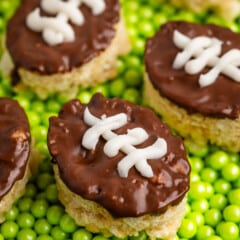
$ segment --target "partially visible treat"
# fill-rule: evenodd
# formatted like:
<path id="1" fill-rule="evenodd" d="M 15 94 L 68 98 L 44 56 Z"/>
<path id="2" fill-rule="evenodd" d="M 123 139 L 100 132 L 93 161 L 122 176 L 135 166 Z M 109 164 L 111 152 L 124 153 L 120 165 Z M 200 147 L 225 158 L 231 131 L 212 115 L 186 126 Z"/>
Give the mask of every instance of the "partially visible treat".
<path id="1" fill-rule="evenodd" d="M 58 117 L 51 117 L 48 135 L 48 146 L 53 159 L 53 165 L 61 202 L 65 205 L 66 210 L 75 220 L 79 225 L 84 226 L 92 232 L 100 232 L 107 236 L 114 235 L 121 238 L 136 235 L 144 229 L 151 239 L 171 239 L 175 236 L 185 211 L 186 199 L 185 195 L 189 188 L 189 178 L 190 168 L 181 138 L 172 134 L 170 130 L 151 110 L 117 98 L 107 99 L 99 94 L 95 94 L 88 105 L 81 104 L 80 100 L 72 100 L 63 106 Z"/>
<path id="2" fill-rule="evenodd" d="M 0 222 L 4 222 L 4 215 L 11 207 L 15 200 L 21 196 L 24 192 L 25 186 L 30 176 L 29 166 L 30 142 L 30 135 L 29 124 L 26 116 L 23 110 L 16 101 L 8 98 L 0 98 Z"/>
<path id="3" fill-rule="evenodd" d="M 240 151 L 240 72 L 239 68 L 240 58 L 240 35 L 226 28 L 210 24 L 203 25 L 199 24 L 184 22 L 169 22 L 162 26 L 155 36 L 147 41 L 144 58 L 146 70 L 145 75 L 145 83 L 144 98 L 146 103 L 160 113 L 166 122 L 179 133 L 183 136 L 192 140 L 201 145 L 208 143 L 216 144 L 228 150 L 235 151 Z"/>
<path id="4" fill-rule="evenodd" d="M 203 12 L 204 11 L 211 10 L 215 12 L 219 15 L 225 20 L 229 22 L 233 20 L 239 16 L 240 12 L 240 2 L 237 0 L 220 0 L 222 1 L 214 0 L 190 0 L 192 1 L 186 0 L 171 0 L 172 3 L 176 6 L 184 8 L 187 8 L 197 13 Z"/>
<path id="5" fill-rule="evenodd" d="M 14 15 L 7 24 L 6 39 L 6 47 L 4 56 L 2 60 L 2 71 L 6 74 L 11 75 L 13 83 L 19 90 L 24 87 L 28 87 L 37 93 L 40 97 L 45 98 L 49 93 L 58 92 L 73 98 L 76 94 L 79 86 L 93 86 L 117 75 L 117 59 L 119 55 L 127 53 L 130 49 L 130 45 L 121 14 L 120 4 L 118 0 L 71 0 L 69 1 L 55 0 L 50 1 L 46 0 L 23 0 L 21 4 Z"/>

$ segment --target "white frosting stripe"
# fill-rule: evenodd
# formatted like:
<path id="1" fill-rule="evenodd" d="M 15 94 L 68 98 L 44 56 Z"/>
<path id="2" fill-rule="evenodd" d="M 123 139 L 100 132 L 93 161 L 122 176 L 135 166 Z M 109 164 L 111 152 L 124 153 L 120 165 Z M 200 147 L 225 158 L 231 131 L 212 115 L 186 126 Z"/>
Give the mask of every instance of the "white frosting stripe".
<path id="1" fill-rule="evenodd" d="M 147 159 L 157 159 L 165 155 L 167 151 L 167 144 L 165 140 L 159 137 L 154 144 L 145 148 L 138 149 L 134 146 L 142 143 L 147 140 L 149 136 L 143 128 L 139 128 L 129 129 L 127 134 L 119 135 L 111 131 L 121 127 L 127 123 L 127 115 L 123 113 L 118 114 L 110 117 L 102 116 L 101 119 L 97 118 L 89 112 L 87 107 L 84 112 L 84 122 L 91 126 L 85 133 L 82 140 L 82 145 L 86 148 L 90 150 L 95 148 L 100 136 L 101 136 L 107 141 L 104 147 L 104 153 L 109 157 L 113 157 L 117 155 L 120 150 L 126 154 L 127 154 L 118 164 L 118 172 L 121 177 L 127 177 L 129 171 L 131 167 L 135 166 L 138 171 L 145 177 L 153 177 L 153 172 L 150 165 L 147 163 Z"/>
<path id="2" fill-rule="evenodd" d="M 101 14 L 105 9 L 105 0 L 70 0 L 66 1 L 58 0 L 42 0 L 40 4 L 42 9 L 47 13 L 55 15 L 54 17 L 44 17 L 40 15 L 40 11 L 39 7 L 34 10 L 27 16 L 26 21 L 27 26 L 32 30 L 38 32 L 42 32 L 43 39 L 50 45 L 54 45 L 59 44 L 65 42 L 69 42 L 74 41 L 75 37 L 74 31 L 69 21 L 77 25 L 82 25 L 84 22 L 84 17 L 82 13 L 79 8 L 84 3 L 91 9 L 94 15 Z"/>
<path id="3" fill-rule="evenodd" d="M 207 86 L 215 82 L 218 76 L 222 73 L 235 81 L 240 82 L 240 69 L 238 68 L 240 65 L 240 49 L 233 49 L 225 53 L 223 56 L 219 57 L 221 53 L 222 49 L 222 43 L 219 39 L 202 36 L 196 37 L 192 39 L 181 33 L 175 30 L 173 36 L 173 41 L 175 45 L 184 51 L 177 54 L 174 60 L 173 65 L 173 69 L 180 69 L 184 67 L 186 72 L 189 74 L 196 74 L 201 72 L 206 66 L 211 67 L 210 71 L 205 74 L 202 74 L 199 79 L 199 83 L 201 87 Z"/>

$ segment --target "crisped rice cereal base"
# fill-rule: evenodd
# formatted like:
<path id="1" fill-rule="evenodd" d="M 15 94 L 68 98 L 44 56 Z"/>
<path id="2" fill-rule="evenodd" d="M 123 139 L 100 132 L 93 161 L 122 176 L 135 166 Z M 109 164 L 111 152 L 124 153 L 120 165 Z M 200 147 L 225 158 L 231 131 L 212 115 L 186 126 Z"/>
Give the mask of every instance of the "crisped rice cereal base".
<path id="1" fill-rule="evenodd" d="M 182 136 L 191 141 L 194 141 L 197 145 L 201 146 L 206 145 L 208 141 L 212 144 L 215 144 L 227 150 L 236 152 L 240 151 L 240 115 L 237 119 L 221 118 L 217 118 L 204 116 L 198 113 L 190 114 L 184 109 L 178 106 L 171 101 L 161 95 L 154 87 L 151 82 L 147 73 L 145 71 L 144 80 L 144 89 L 143 94 L 145 103 L 156 111 L 170 127 L 174 129 Z"/>
<path id="2" fill-rule="evenodd" d="M 20 68 L 18 70 L 21 80 L 21 81 L 16 87 L 17 92 L 27 87 L 36 92 L 39 97 L 43 99 L 45 98 L 50 94 L 55 92 L 59 92 L 63 95 L 72 98 L 76 96 L 78 90 L 78 86 L 88 87 L 91 86 L 95 86 L 107 80 L 116 76 L 117 72 L 117 60 L 118 56 L 125 54 L 129 52 L 131 48 L 129 39 L 127 35 L 123 20 L 120 20 L 116 25 L 116 34 L 108 48 L 90 61 L 80 67 L 76 68 L 69 72 L 65 73 L 59 73 L 48 75 L 42 75 L 36 72 L 30 71 L 24 68 Z M 6 75 L 10 76 L 11 71 L 14 66 L 10 56 L 6 48 L 2 59 L 1 66 L 2 72 Z"/>
<path id="3" fill-rule="evenodd" d="M 2 223 L 5 219 L 5 213 L 9 211 L 16 200 L 23 195 L 25 191 L 25 187 L 31 175 L 29 166 L 27 166 L 25 172 L 24 177 L 21 179 L 15 182 L 13 186 L 9 192 L 1 199 L 0 200 L 0 223 Z"/>
<path id="4" fill-rule="evenodd" d="M 65 207 L 69 215 L 75 220 L 78 225 L 86 227 L 90 231 L 95 233 L 100 232 L 107 237 L 114 235 L 120 238 L 137 235 L 140 231 L 144 230 L 149 235 L 150 239 L 154 239 L 158 238 L 165 239 L 175 239 L 177 230 L 179 227 L 185 211 L 186 201 L 186 197 L 177 205 L 169 207 L 165 213 L 161 214 L 148 214 L 138 217 L 115 218 L 104 208 L 94 201 L 87 200 L 69 190 L 60 177 L 58 167 L 55 163 L 54 167 L 53 167 L 59 193 L 59 198 Z"/>

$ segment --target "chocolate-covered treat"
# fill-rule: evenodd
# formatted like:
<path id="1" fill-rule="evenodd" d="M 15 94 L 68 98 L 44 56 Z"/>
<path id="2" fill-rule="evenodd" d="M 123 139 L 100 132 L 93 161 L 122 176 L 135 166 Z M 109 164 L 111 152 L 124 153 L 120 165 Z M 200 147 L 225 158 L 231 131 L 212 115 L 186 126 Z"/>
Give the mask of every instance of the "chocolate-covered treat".
<path id="1" fill-rule="evenodd" d="M 4 221 L 4 213 L 8 211 L 11 207 L 14 201 L 24 193 L 25 186 L 30 174 L 28 165 L 28 161 L 30 152 L 30 135 L 29 124 L 26 116 L 23 110 L 16 101 L 8 98 L 0 98 L 0 222 Z"/>
<path id="2" fill-rule="evenodd" d="M 94 232 L 101 232 L 105 235 L 114 235 L 121 237 L 136 235 L 140 230 L 145 230 L 152 239 L 159 238 L 169 238 L 175 235 L 185 209 L 185 195 L 189 188 L 189 176 L 190 168 L 182 140 L 178 137 L 173 135 L 168 127 L 150 110 L 116 98 L 108 99 L 97 93 L 87 105 L 81 104 L 80 100 L 73 100 L 65 104 L 61 110 L 58 117 L 51 117 L 48 135 L 48 146 L 53 159 L 54 168 L 60 199 L 65 206 L 67 211 L 75 220 L 79 224 Z"/>
<path id="3" fill-rule="evenodd" d="M 118 0 L 81 1 L 69 0 L 71 1 L 55 0 L 51 1 L 45 0 L 23 0 L 20 5 L 15 14 L 10 20 L 7 26 L 6 39 L 6 47 L 15 68 L 11 68 L 13 78 L 13 82 L 17 85 L 21 86 L 19 81 L 30 87 L 42 97 L 52 92 L 62 92 L 74 96 L 79 85 L 86 86 L 92 86 L 104 81 L 116 75 L 116 61 L 118 56 L 129 51 L 129 43 L 121 16 L 120 11 L 120 5 Z M 9 70 L 9 63 L 3 64 L 3 71 Z"/>
<path id="4" fill-rule="evenodd" d="M 192 140 L 199 144 L 205 144 L 209 141 L 229 150 L 236 151 L 240 151 L 240 82 L 240 70 L 238 69 L 240 60 L 240 35 L 226 28 L 210 24 L 203 25 L 199 24 L 184 22 L 170 22 L 163 25 L 153 38 L 148 39 L 146 46 L 144 57 L 145 67 L 146 71 L 145 76 L 145 85 L 144 96 L 146 103 L 160 113 L 168 124 L 183 136 Z"/>

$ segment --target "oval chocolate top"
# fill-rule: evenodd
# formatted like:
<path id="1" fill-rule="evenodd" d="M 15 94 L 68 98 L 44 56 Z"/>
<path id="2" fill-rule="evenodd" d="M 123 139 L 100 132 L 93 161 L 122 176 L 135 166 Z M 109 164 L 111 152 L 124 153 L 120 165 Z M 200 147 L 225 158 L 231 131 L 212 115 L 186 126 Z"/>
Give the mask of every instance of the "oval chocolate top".
<path id="1" fill-rule="evenodd" d="M 28 120 L 23 110 L 19 105 L 17 101 L 6 98 L 0 98 L 0 198 L 7 194 L 15 182 L 23 177 L 25 173 L 26 166 L 28 161 L 30 150 L 30 133 Z"/>
<path id="2" fill-rule="evenodd" d="M 189 188 L 189 179 L 190 167 L 186 155 L 182 140 L 178 137 L 173 135 L 168 127 L 149 109 L 135 105 L 126 101 L 118 99 L 107 99 L 96 93 L 88 105 L 81 104 L 79 100 L 73 100 L 65 104 L 60 112 L 58 117 L 51 117 L 48 138 L 48 146 L 54 161 L 59 167 L 61 179 L 63 180 L 70 190 L 86 199 L 98 202 L 112 214 L 117 217 L 132 217 L 154 212 L 164 212 L 169 205 L 173 205 L 180 202 Z M 165 156 L 159 159 L 152 160 L 148 160 L 148 164 L 152 167 L 154 175 L 152 178 L 144 178 L 133 166 L 129 171 L 127 178 L 120 177 L 117 168 L 118 162 L 126 155 L 121 151 L 114 157 L 107 157 L 102 149 L 106 142 L 101 136 L 98 142 L 95 150 L 88 150 L 83 147 L 81 143 L 84 134 L 89 127 L 83 120 L 83 114 L 87 106 L 89 111 L 98 118 L 105 114 L 107 117 L 122 113 L 126 113 L 128 121 L 127 124 L 113 132 L 117 134 L 126 134 L 128 129 L 139 127 L 145 129 L 150 138 L 136 147 L 141 148 L 149 146 L 159 137 L 164 138 L 167 143 L 167 152 Z"/>
<path id="3" fill-rule="evenodd" d="M 221 56 L 228 51 L 234 48 L 240 49 L 240 35 L 235 33 L 228 29 L 211 24 L 202 25 L 193 23 L 181 22 L 169 22 L 162 26 L 155 36 L 147 41 L 144 58 L 147 73 L 153 85 L 161 94 L 177 104 L 185 108 L 190 112 L 196 112 L 207 116 L 220 117 L 225 117 L 234 119 L 239 117 L 240 107 L 240 83 L 236 82 L 221 73 L 215 82 L 211 85 L 201 88 L 198 81 L 200 74 L 210 70 L 206 67 L 203 71 L 198 74 L 192 75 L 187 74 L 184 69 L 173 69 L 173 63 L 176 56 L 181 50 L 176 47 L 173 41 L 173 33 L 175 29 L 191 38 L 198 36 L 205 36 L 217 38 L 223 42 Z"/>
<path id="4" fill-rule="evenodd" d="M 54 46 L 49 46 L 43 39 L 41 33 L 38 33 L 31 30 L 25 25 L 27 15 L 40 5 L 40 0 L 23 0 L 20 6 L 17 10 L 15 14 L 8 23 L 7 28 L 6 44 L 16 67 L 22 67 L 28 70 L 35 71 L 44 74 L 51 74 L 61 72 L 67 72 L 76 67 L 79 67 L 97 56 L 108 47 L 115 34 L 114 26 L 119 20 L 119 14 L 120 8 L 118 0 L 105 0 L 106 4 L 106 8 L 104 12 L 96 16 L 93 15 L 91 10 L 84 4 L 80 7 L 85 19 L 84 25 L 79 26 L 72 24 L 75 34 L 75 40 L 72 42 L 65 43 Z M 41 15 L 48 15 L 42 11 L 41 11 Z"/>

